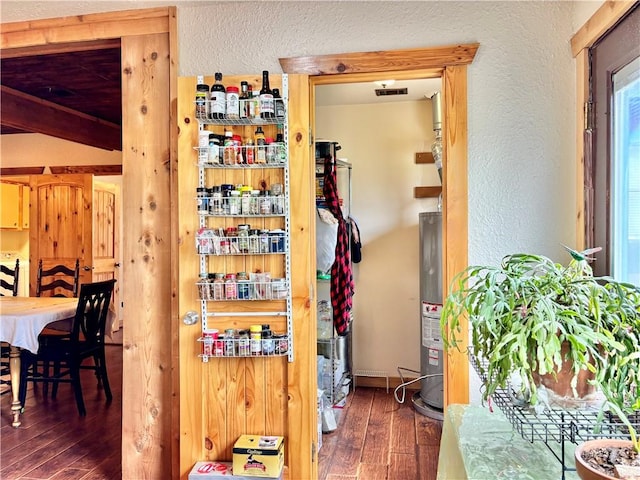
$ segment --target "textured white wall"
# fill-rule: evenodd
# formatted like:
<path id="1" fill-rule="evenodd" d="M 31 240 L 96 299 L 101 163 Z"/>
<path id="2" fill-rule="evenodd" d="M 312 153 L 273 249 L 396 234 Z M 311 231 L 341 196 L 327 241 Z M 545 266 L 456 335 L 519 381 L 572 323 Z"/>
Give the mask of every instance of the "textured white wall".
<path id="1" fill-rule="evenodd" d="M 3 0 L 0 11 L 3 22 L 175 4 L 178 8 L 180 75 L 211 74 L 216 71 L 239 74 L 254 73 L 263 69 L 280 72 L 278 57 L 408 48 L 478 42 L 480 47 L 474 62 L 468 67 L 469 163 L 469 259 L 471 263 L 498 262 L 503 255 L 516 251 L 532 251 L 565 261 L 561 244 L 574 244 L 575 176 L 575 69 L 569 42 L 572 34 L 601 2 L 578 5 L 565 1 L 517 2 L 428 2 L 348 2 L 188 2 L 184 1 L 164 2 L 149 1 L 125 2 L 20 2 Z"/>
<path id="2" fill-rule="evenodd" d="M 178 4 L 180 74 L 189 76 L 217 71 L 240 74 L 257 72 L 263 69 L 279 72 L 278 57 L 433 46 L 477 41 L 481 45 L 475 60 L 469 67 L 469 203 L 470 262 L 498 261 L 503 254 L 517 250 L 530 250 L 558 257 L 562 251 L 559 243 L 574 244 L 574 93 L 575 73 L 568 42 L 573 31 L 574 3 L 559 1 L 529 2 L 323 2 L 157 2 L 153 1 L 121 2 L 18 2 L 4 0 L 1 8 L 2 22 L 171 4 Z"/>

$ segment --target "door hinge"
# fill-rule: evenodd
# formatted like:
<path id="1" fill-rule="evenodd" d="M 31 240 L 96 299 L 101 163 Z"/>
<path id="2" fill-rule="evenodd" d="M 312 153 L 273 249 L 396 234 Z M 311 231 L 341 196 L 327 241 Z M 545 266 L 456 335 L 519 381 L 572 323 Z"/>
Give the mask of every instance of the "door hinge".
<path id="1" fill-rule="evenodd" d="M 585 102 L 584 107 L 584 131 L 592 131 L 595 125 L 594 113 L 593 102 Z"/>
<path id="2" fill-rule="evenodd" d="M 312 442 L 311 447 L 311 457 L 312 463 L 315 463 L 316 461 L 316 453 L 317 455 L 316 443 L 314 442 Z"/>
<path id="3" fill-rule="evenodd" d="M 313 144 L 314 143 L 312 130 L 310 128 L 309 133 L 309 146 L 312 146 Z"/>

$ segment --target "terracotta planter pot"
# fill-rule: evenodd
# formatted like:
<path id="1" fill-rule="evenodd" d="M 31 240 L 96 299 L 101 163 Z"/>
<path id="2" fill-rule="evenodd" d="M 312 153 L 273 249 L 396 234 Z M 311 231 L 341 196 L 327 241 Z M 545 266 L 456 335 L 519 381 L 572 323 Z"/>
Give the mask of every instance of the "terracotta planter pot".
<path id="1" fill-rule="evenodd" d="M 582 456 L 582 452 L 597 448 L 615 447 L 618 448 L 632 446 L 631 441 L 627 440 L 613 439 L 598 439 L 596 440 L 591 440 L 578 445 L 575 451 L 575 460 L 577 473 L 582 480 L 621 480 L 618 478 L 607 475 L 595 469 L 583 460 Z"/>
<path id="2" fill-rule="evenodd" d="M 555 394 L 554 403 L 568 408 L 592 406 L 597 407 L 601 405 L 603 400 L 601 395 L 599 395 L 596 389 L 589 381 L 594 379 L 594 374 L 587 370 L 581 370 L 578 375 L 576 390 L 578 396 L 575 398 L 570 384 L 574 374 L 572 369 L 573 365 L 571 360 L 564 360 L 560 371 L 556 372 L 556 375 L 550 374 L 541 375 L 536 372 L 532 374 L 535 384 L 538 386 L 542 385 Z M 569 353 L 569 342 L 563 342 L 561 349 L 561 354 L 563 358 L 567 358 Z"/>

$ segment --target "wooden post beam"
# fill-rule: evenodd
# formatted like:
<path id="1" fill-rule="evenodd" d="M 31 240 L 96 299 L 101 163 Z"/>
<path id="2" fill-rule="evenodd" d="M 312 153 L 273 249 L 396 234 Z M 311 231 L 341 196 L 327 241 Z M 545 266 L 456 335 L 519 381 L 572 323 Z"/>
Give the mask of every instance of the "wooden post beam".
<path id="1" fill-rule="evenodd" d="M 121 150 L 122 146 L 120 126 L 24 93 L 5 86 L 0 86 L 0 102 L 2 106 L 2 115 L 0 119 L 2 124 L 11 127 L 26 131 L 39 133 L 79 143 L 109 150 Z"/>

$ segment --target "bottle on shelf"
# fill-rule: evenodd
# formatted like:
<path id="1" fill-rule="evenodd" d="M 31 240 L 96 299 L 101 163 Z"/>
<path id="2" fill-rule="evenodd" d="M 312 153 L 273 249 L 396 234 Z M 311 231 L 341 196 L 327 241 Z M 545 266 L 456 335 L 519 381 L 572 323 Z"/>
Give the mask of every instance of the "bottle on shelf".
<path id="1" fill-rule="evenodd" d="M 274 107 L 274 116 L 279 119 L 284 119 L 285 115 L 285 110 L 284 101 L 281 96 L 278 88 L 274 88 L 272 92 L 273 93 Z"/>
<path id="2" fill-rule="evenodd" d="M 210 99 L 210 119 L 224 119 L 226 112 L 226 90 L 222 82 L 222 73 L 216 72 L 214 77 L 216 82 L 211 86 Z"/>
<path id="3" fill-rule="evenodd" d="M 255 163 L 258 164 L 265 164 L 266 162 L 267 147 L 265 134 L 261 126 L 258 126 L 255 132 L 255 142 L 256 146 Z"/>
<path id="4" fill-rule="evenodd" d="M 248 118 L 248 103 L 250 99 L 249 90 L 249 86 L 247 81 L 241 81 L 240 93 L 239 100 L 239 114 L 240 118 Z"/>
<path id="5" fill-rule="evenodd" d="M 269 85 L 269 73 L 266 69 L 262 73 L 262 87 L 260 91 L 260 116 L 265 119 L 274 117 L 274 97 Z"/>
<path id="6" fill-rule="evenodd" d="M 275 142 L 277 147 L 276 162 L 283 164 L 286 162 L 286 146 L 284 142 L 284 129 L 282 124 L 278 124 L 276 138 Z"/>
<path id="7" fill-rule="evenodd" d="M 260 117 L 260 109 L 259 92 L 254 92 L 252 85 L 248 85 L 248 95 L 249 99 L 246 106 L 247 110 L 247 118 L 253 119 Z"/>
<path id="8" fill-rule="evenodd" d="M 209 88 L 209 86 L 204 83 L 204 76 L 199 75 L 197 78 L 197 82 L 195 100 L 196 108 L 195 110 L 196 114 L 196 118 L 200 120 L 206 120 L 208 117 Z"/>

